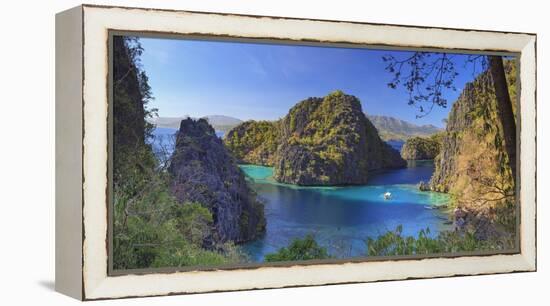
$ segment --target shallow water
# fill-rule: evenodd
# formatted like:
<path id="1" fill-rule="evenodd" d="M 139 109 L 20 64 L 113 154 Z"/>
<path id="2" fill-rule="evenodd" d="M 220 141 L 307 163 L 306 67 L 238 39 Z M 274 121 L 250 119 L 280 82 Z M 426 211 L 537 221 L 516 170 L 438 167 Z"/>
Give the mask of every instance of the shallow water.
<path id="1" fill-rule="evenodd" d="M 262 261 L 264 256 L 286 246 L 295 238 L 300 238 L 312 233 L 317 242 L 328 249 L 330 254 L 342 258 L 360 256 L 364 256 L 366 251 L 365 240 L 369 237 L 374 238 L 389 230 L 393 230 L 399 225 L 403 225 L 403 234 L 416 236 L 421 229 L 430 228 L 431 234 L 436 236 L 439 231 L 449 228 L 443 223 L 448 219 L 443 211 L 428 208 L 434 205 L 443 205 L 448 203 L 448 195 L 430 192 L 420 192 L 416 185 L 421 181 L 428 181 L 433 171 L 433 161 L 418 161 L 409 164 L 406 169 L 387 170 L 372 174 L 368 185 L 343 187 L 303 187 L 278 183 L 272 179 L 272 168 L 252 165 L 241 165 L 252 187 L 265 203 L 265 211 L 267 226 L 265 235 L 261 238 L 243 245 L 243 249 L 254 261 Z M 392 196 L 391 200 L 384 200 L 384 192 L 390 192 Z"/>

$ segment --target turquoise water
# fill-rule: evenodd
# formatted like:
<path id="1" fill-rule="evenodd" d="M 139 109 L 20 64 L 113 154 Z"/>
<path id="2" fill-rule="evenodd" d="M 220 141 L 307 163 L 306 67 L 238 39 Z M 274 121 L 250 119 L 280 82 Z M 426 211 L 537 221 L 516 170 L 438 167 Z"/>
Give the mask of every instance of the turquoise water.
<path id="1" fill-rule="evenodd" d="M 254 261 L 262 261 L 265 255 L 286 246 L 295 238 L 300 238 L 312 233 L 317 242 L 326 247 L 331 255 L 342 258 L 364 256 L 366 251 L 365 240 L 369 237 L 374 238 L 389 230 L 393 230 L 401 224 L 405 235 L 416 235 L 422 229 L 429 227 L 432 235 L 449 228 L 443 223 L 448 220 L 446 213 L 441 210 L 429 209 L 435 205 L 443 205 L 448 203 L 448 195 L 430 192 L 420 192 L 415 185 L 421 181 L 429 181 L 433 171 L 433 161 L 417 161 L 409 164 L 407 168 L 383 171 L 371 175 L 368 185 L 340 187 L 303 187 L 278 183 L 272 179 L 273 168 L 250 165 L 241 165 L 252 187 L 264 202 L 267 226 L 265 235 L 257 240 L 244 244 L 243 248 Z M 384 192 L 390 192 L 392 196 L 391 200 L 384 200 Z"/>

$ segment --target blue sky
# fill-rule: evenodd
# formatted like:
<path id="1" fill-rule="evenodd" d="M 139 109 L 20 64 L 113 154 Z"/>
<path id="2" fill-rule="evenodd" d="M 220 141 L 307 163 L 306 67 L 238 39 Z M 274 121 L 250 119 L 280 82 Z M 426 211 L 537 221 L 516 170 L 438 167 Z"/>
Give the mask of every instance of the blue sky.
<path id="1" fill-rule="evenodd" d="M 141 60 L 155 99 L 150 105 L 158 109 L 159 117 L 222 115 L 232 116 L 244 120 L 274 120 L 284 116 L 293 105 L 308 97 L 325 95 L 338 89 L 359 98 L 366 113 L 376 115 L 388 115 L 417 124 L 431 124 L 443 127 L 442 119 L 446 118 L 452 102 L 457 98 L 465 83 L 473 79 L 473 65 L 463 65 L 466 56 L 455 54 L 456 69 L 459 74 L 455 82 L 458 91 L 447 90 L 444 95 L 450 103 L 447 108 L 436 107 L 430 114 L 422 118 L 415 118 L 419 111 L 407 105 L 408 95 L 404 88 L 391 89 L 387 85 L 392 76 L 386 71 L 382 56 L 391 54 L 398 58 L 405 58 L 408 52 L 379 50 L 244 43 L 141 38 L 141 43 L 144 49 Z"/>

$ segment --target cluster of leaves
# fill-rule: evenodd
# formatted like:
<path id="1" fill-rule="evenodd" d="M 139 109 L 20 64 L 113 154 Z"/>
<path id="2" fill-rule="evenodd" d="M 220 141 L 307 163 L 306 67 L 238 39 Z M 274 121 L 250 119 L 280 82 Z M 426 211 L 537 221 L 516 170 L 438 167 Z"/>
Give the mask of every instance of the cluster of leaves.
<path id="1" fill-rule="evenodd" d="M 236 248 L 230 244 L 221 245 L 208 249 L 203 248 L 203 241 L 212 234 L 212 216 L 209 210 L 198 203 L 189 203 L 179 204 L 172 196 L 163 182 L 150 181 L 149 188 L 138 196 L 130 197 L 128 192 L 120 188 L 116 188 L 114 207 L 115 211 L 113 245 L 114 265 L 115 269 L 127 269 L 153 267 L 173 267 L 193 265 L 213 265 L 241 261 L 243 258 Z M 162 180 L 158 176 L 150 178 L 154 180 Z"/>
<path id="2" fill-rule="evenodd" d="M 238 160 L 248 163 L 269 166 L 273 166 L 275 162 L 275 155 L 279 142 L 279 133 L 278 122 L 264 121 L 247 121 L 231 129 L 227 134 L 224 140 L 226 146 Z"/>
<path id="3" fill-rule="evenodd" d="M 275 253 L 270 253 L 265 256 L 265 262 L 290 261 L 297 261 L 319 259 L 326 259 L 330 258 L 326 248 L 319 245 L 314 239 L 313 235 L 309 234 L 305 238 L 301 239 L 294 239 L 288 247 L 284 247 L 280 249 Z"/>
<path id="4" fill-rule="evenodd" d="M 475 234 L 471 232 L 449 231 L 443 231 L 436 237 L 430 237 L 430 232 L 429 228 L 420 231 L 417 237 L 402 235 L 402 226 L 400 225 L 393 231 L 389 231 L 381 235 L 374 239 L 368 238 L 366 242 L 368 256 L 388 256 L 411 255 L 421 255 L 450 253 L 467 252 L 489 250 L 498 250 L 502 249 L 504 244 L 500 241 L 494 240 L 481 240 L 476 238 Z"/>
<path id="5" fill-rule="evenodd" d="M 203 240 L 211 235 L 212 221 L 212 216 L 209 210 L 198 203 L 177 203 L 164 184 L 151 182 L 156 187 L 151 187 L 138 197 L 129 197 L 128 193 L 118 188 L 116 189 L 114 207 L 115 211 L 113 245 L 113 265 L 115 269 L 129 269 L 153 267 L 171 267 L 205 265 L 214 265 L 241 261 L 242 257 L 238 251 L 230 244 L 217 246 L 210 249 L 203 248 Z"/>
<path id="6" fill-rule="evenodd" d="M 448 102 L 443 96 L 443 92 L 448 89 L 455 90 L 454 81 L 458 75 L 453 62 L 452 55 L 445 53 L 419 52 L 414 52 L 404 59 L 398 59 L 392 55 L 387 55 L 382 58 L 386 65 L 386 70 L 394 76 L 387 85 L 394 89 L 401 85 L 405 88 L 409 95 L 408 104 L 417 108 L 419 112 L 418 117 L 423 117 L 430 113 L 434 106 L 446 107 Z"/>

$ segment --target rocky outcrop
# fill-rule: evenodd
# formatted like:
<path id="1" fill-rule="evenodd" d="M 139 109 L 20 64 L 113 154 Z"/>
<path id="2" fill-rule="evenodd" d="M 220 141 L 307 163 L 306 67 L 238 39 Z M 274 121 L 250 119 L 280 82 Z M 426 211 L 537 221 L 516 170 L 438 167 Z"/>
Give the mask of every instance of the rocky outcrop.
<path id="1" fill-rule="evenodd" d="M 509 216 L 513 219 L 509 222 L 513 227 L 514 205 L 514 186 L 504 146 L 501 126 L 497 118 L 496 110 L 497 104 L 490 73 L 486 72 L 481 74 L 472 82 L 467 84 L 458 99 L 453 105 L 449 115 L 446 131 L 442 137 L 440 154 L 435 159 L 435 170 L 430 183 L 430 190 L 452 193 L 458 208 L 476 215 L 496 215 L 495 211 L 502 209 L 509 211 L 505 213 L 499 213 L 500 216 Z M 507 77 L 511 99 L 515 102 L 515 67 L 512 62 L 506 62 Z"/>
<path id="2" fill-rule="evenodd" d="M 175 150 L 171 158 L 168 170 L 172 178 L 172 191 L 180 203 L 191 202 L 198 202 L 207 207 L 212 212 L 213 216 L 216 236 L 213 240 L 222 242 L 231 241 L 238 243 L 254 239 L 265 230 L 265 222 L 263 204 L 259 202 L 251 189 L 247 186 L 244 175 L 224 146 L 221 139 L 217 137 L 214 130 L 204 118 L 196 121 L 192 119 L 186 119 L 181 121 L 180 127 L 177 135 Z"/>
<path id="3" fill-rule="evenodd" d="M 226 136 L 224 142 L 227 147 L 233 154 L 237 158 L 239 163 L 258 164 L 256 165 L 273 166 L 275 163 L 275 158 L 278 145 L 280 141 L 279 137 L 278 122 L 262 121 L 247 121 L 237 126 L 229 131 Z"/>
<path id="4" fill-rule="evenodd" d="M 414 137 L 407 140 L 403 146 L 401 150 L 401 157 L 406 160 L 432 160 L 439 154 L 440 148 L 440 144 L 435 137 L 426 138 L 420 137 Z"/>
<path id="5" fill-rule="evenodd" d="M 280 182 L 301 185 L 340 185 L 363 184 L 367 182 L 369 171 L 387 168 L 405 167 L 406 163 L 400 156 L 399 152 L 381 140 L 376 129 L 362 111 L 361 103 L 356 97 L 336 91 L 323 98 L 312 97 L 300 102 L 290 109 L 285 117 L 275 122 L 260 122 L 248 121 L 232 129 L 225 138 L 225 144 L 236 158 L 241 162 L 274 167 L 274 178 Z"/>
<path id="6" fill-rule="evenodd" d="M 330 185 L 363 184 L 367 182 L 369 171 L 385 168 L 405 167 L 405 162 L 396 151 L 380 139 L 376 130 L 362 112 L 361 103 L 356 97 L 336 91 L 323 98 L 309 98 L 295 105 L 280 122 L 280 144 L 277 150 L 274 176 L 277 181 L 287 183 L 301 185 Z"/>

